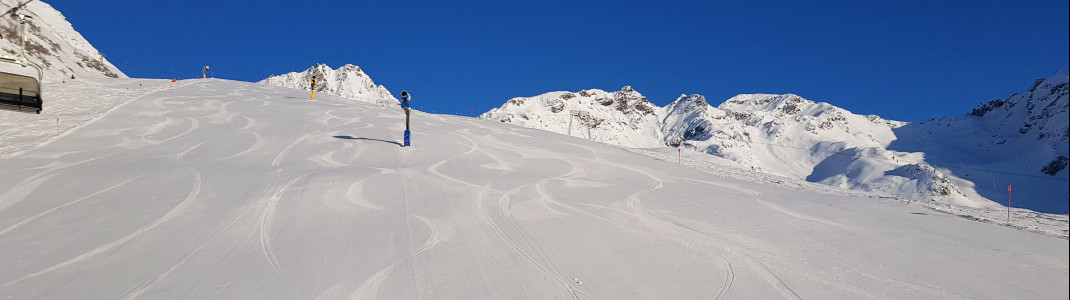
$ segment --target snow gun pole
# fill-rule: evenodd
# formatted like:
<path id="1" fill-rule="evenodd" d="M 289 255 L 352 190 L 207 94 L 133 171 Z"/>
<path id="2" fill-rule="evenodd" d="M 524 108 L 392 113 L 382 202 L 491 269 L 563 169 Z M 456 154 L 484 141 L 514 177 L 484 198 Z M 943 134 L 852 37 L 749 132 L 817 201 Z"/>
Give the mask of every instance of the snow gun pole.
<path id="1" fill-rule="evenodd" d="M 404 137 L 403 146 L 406 147 L 410 146 L 410 135 L 411 137 L 410 128 L 410 103 L 411 97 L 407 91 L 402 91 L 400 104 L 406 115 Z"/>
<path id="2" fill-rule="evenodd" d="M 315 90 L 316 80 L 316 76 L 312 76 L 310 84 L 311 97 L 311 101 L 315 101 Z"/>

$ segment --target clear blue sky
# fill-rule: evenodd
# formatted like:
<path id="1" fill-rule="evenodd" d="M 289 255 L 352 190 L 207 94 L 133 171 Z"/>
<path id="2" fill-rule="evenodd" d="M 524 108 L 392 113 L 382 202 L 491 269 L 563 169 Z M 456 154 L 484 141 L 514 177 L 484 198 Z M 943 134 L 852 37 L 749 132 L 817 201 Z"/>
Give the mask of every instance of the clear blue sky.
<path id="1" fill-rule="evenodd" d="M 425 1 L 360 1 L 194 0 L 172 1 L 48 0 L 107 58 L 132 77 L 164 78 L 199 75 L 201 66 L 210 65 L 216 77 L 255 82 L 272 74 L 300 71 L 320 62 L 336 68 L 348 62 L 362 67 L 375 81 L 396 93 L 408 89 L 424 110 L 467 115 L 472 109 L 478 114 L 518 96 L 532 96 L 550 91 L 600 88 L 611 92 L 629 84 L 656 104 L 665 105 L 681 94 L 703 94 L 714 106 L 739 93 L 794 93 L 815 101 L 828 102 L 860 114 L 875 114 L 895 120 L 913 121 L 968 112 L 980 102 L 1027 90 L 1034 80 L 1070 66 L 1069 2 L 1065 0 L 964 1 L 870 0 L 816 1 Z"/>

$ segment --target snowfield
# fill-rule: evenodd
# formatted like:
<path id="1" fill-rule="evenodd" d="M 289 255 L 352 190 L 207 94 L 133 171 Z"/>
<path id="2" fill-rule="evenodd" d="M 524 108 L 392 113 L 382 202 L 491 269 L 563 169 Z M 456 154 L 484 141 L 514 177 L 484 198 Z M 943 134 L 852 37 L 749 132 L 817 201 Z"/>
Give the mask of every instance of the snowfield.
<path id="1" fill-rule="evenodd" d="M 1064 299 L 1070 297 L 1066 216 L 1015 211 L 1008 225 L 998 211 L 910 202 L 726 167 L 700 152 L 677 154 L 676 149 L 628 150 L 565 135 L 479 119 L 414 112 L 412 147 L 399 147 L 405 117 L 401 110 L 323 94 L 309 102 L 307 91 L 236 81 L 201 79 L 180 82 L 101 78 L 99 82 L 47 84 L 50 94 L 122 99 L 112 107 L 83 102 L 47 102 L 43 115 L 22 115 L 0 110 L 0 131 L 5 132 L 0 158 L 0 299 L 60 298 L 389 299 L 437 298 L 450 299 L 760 299 L 783 298 L 836 299 L 883 298 L 906 299 Z M 53 113 L 80 117 L 54 128 Z"/>

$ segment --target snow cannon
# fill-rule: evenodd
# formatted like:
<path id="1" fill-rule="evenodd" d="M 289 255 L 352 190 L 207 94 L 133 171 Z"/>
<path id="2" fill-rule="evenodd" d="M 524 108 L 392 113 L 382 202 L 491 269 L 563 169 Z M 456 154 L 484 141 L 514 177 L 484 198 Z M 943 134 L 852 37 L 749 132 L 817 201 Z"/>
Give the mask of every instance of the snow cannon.
<path id="1" fill-rule="evenodd" d="M 401 93 L 401 99 L 400 104 L 406 115 L 406 125 L 404 133 L 404 139 L 403 146 L 407 147 L 410 146 L 410 109 L 410 102 L 411 98 L 408 92 L 403 90 Z"/>

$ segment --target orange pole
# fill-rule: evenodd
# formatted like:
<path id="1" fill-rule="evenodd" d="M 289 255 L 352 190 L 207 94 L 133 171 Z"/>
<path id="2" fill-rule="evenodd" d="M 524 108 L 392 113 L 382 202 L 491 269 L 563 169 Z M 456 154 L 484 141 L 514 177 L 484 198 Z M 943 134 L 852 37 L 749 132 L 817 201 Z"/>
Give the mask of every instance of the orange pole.
<path id="1" fill-rule="evenodd" d="M 1010 213 L 1012 194 L 1012 185 L 1009 184 L 1008 187 L 1008 203 L 1007 208 L 1008 206 L 1007 215 L 1007 222 L 1010 223 Z"/>

